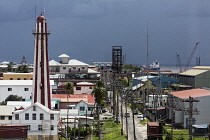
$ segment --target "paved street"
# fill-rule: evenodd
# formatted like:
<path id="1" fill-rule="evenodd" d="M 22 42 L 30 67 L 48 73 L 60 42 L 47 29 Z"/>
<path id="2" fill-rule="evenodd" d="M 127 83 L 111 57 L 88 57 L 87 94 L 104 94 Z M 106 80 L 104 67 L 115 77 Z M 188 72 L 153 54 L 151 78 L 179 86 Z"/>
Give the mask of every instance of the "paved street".
<path id="1" fill-rule="evenodd" d="M 147 129 L 146 125 L 143 125 L 139 123 L 140 119 L 141 118 L 137 118 L 137 115 L 134 115 L 135 125 L 135 130 L 136 134 L 135 132 L 136 138 L 138 140 L 143 140 L 147 139 Z M 128 139 L 130 140 L 134 140 L 133 125 L 133 121 L 132 112 L 130 108 L 127 108 L 127 112 L 130 113 L 130 117 L 128 117 Z M 123 127 L 124 133 L 126 133 L 126 119 L 123 115 Z M 125 113 L 125 106 L 123 106 L 123 114 Z"/>

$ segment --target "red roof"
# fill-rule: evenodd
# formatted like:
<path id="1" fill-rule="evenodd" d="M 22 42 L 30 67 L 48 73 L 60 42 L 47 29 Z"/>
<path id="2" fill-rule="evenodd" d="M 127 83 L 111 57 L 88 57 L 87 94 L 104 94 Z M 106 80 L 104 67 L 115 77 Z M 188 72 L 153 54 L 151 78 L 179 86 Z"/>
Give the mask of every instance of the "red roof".
<path id="1" fill-rule="evenodd" d="M 148 122 L 148 124 L 147 122 L 148 126 L 158 126 L 160 125 L 156 122 Z"/>
<path id="2" fill-rule="evenodd" d="M 81 94 L 78 94 L 74 95 L 70 95 L 69 98 L 87 98 L 88 99 L 88 103 L 94 103 L 94 96 L 90 94 L 85 94 L 87 95 Z M 52 94 L 52 99 L 58 99 L 67 98 L 67 94 Z"/>
<path id="3" fill-rule="evenodd" d="M 196 89 L 186 90 L 173 92 L 169 93 L 173 95 L 174 96 L 175 96 L 179 98 L 186 99 L 190 97 L 199 97 L 206 96 L 210 96 L 210 91 L 203 89 L 198 89 L 200 88 Z"/>

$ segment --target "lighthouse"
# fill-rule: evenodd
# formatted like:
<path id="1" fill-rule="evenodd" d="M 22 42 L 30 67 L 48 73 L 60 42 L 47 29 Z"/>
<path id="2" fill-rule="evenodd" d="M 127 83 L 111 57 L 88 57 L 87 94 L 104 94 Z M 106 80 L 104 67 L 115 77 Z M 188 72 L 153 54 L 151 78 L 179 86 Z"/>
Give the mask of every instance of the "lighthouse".
<path id="1" fill-rule="evenodd" d="M 48 29 L 47 31 L 47 27 L 46 18 L 41 14 L 38 18 L 37 16 L 36 25 L 36 29 L 34 30 L 33 31 L 35 45 L 34 48 L 34 59 L 33 78 L 33 86 L 32 99 L 32 103 L 34 103 L 38 102 L 51 109 L 51 96 L 50 87 L 49 70 L 48 51 L 48 36 L 50 33 Z"/>

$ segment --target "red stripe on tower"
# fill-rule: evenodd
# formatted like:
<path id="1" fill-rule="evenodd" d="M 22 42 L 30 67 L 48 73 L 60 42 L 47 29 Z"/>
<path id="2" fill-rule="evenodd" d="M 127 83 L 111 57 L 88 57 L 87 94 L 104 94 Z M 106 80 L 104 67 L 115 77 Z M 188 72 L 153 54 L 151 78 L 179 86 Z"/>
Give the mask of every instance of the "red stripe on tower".
<path id="1" fill-rule="evenodd" d="M 36 25 L 36 29 L 33 32 L 33 33 L 35 37 L 35 41 L 34 58 L 34 66 L 33 85 L 33 91 L 32 102 L 34 102 L 32 103 L 39 102 L 50 109 L 51 109 L 51 98 L 50 85 L 49 72 L 48 45 L 48 35 L 50 34 L 47 28 L 46 18 L 44 16 L 40 15 L 37 19 Z"/>

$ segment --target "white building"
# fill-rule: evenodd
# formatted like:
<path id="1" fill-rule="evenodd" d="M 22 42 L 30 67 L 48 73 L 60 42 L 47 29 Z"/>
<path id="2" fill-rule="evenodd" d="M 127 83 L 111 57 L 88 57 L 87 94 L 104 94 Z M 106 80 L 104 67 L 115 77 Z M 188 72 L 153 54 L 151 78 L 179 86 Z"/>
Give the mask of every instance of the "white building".
<path id="1" fill-rule="evenodd" d="M 5 125 L 12 124 L 12 119 L 13 113 L 16 109 L 16 107 L 15 106 L 11 106 L 1 105 L 0 108 L 0 125 Z"/>
<path id="2" fill-rule="evenodd" d="M 37 136 L 39 135 L 48 136 L 53 136 L 56 140 L 58 133 L 58 129 L 57 127 L 59 119 L 60 112 L 51 110 L 48 108 L 37 102 L 27 108 L 23 110 L 16 110 L 13 115 L 12 118 L 12 125 L 28 125 L 28 132 L 29 138 L 33 139 Z"/>
<path id="3" fill-rule="evenodd" d="M 193 102 L 193 114 L 192 121 L 193 125 L 206 124 L 210 124 L 210 114 L 209 110 L 210 102 L 210 92 L 209 90 L 201 89 L 190 89 L 192 90 L 187 90 L 172 92 L 168 95 L 168 103 L 166 107 L 167 120 L 168 119 L 169 119 L 173 121 L 173 125 L 176 126 L 180 126 L 184 128 L 188 128 L 189 121 L 189 113 L 187 113 L 186 109 L 189 109 L 189 102 L 185 102 L 185 100 L 189 100 L 189 97 L 191 97 L 195 100 L 197 100 L 200 102 Z"/>
<path id="4" fill-rule="evenodd" d="M 77 86 L 74 86 L 74 94 L 91 94 L 95 85 L 93 83 L 85 82 L 80 82 L 75 85 Z"/>
<path id="5" fill-rule="evenodd" d="M 32 89 L 32 80 L 0 80 L 0 102 L 4 101 L 9 95 L 15 95 L 20 96 L 24 99 L 31 99 Z M 54 85 L 54 81 L 52 80 L 50 80 L 50 89 L 52 92 L 52 85 Z"/>
<path id="6" fill-rule="evenodd" d="M 94 107 L 94 103 L 88 103 L 82 100 L 80 101 L 76 104 L 76 108 L 78 111 L 79 116 L 83 116 L 87 114 L 91 114 L 94 112 L 92 112 Z"/>

